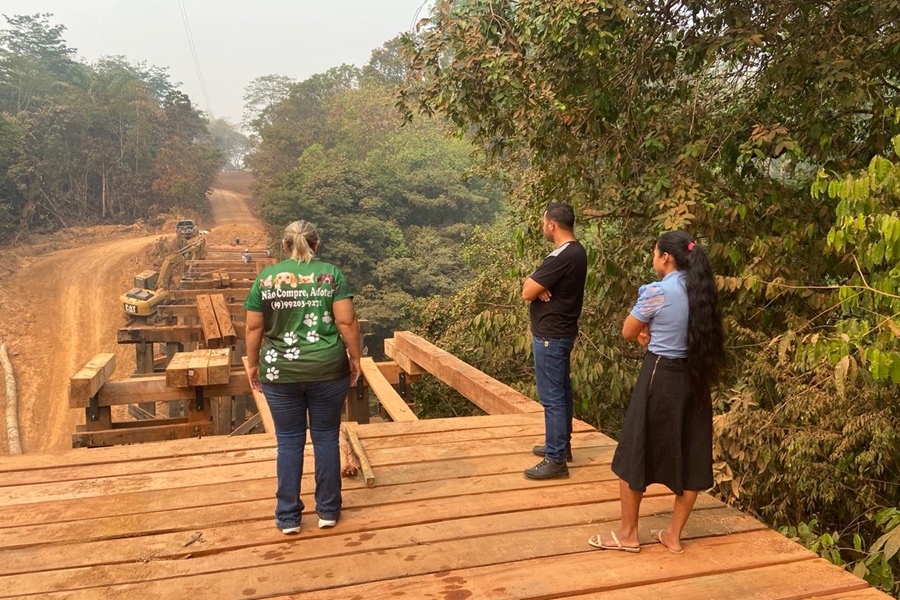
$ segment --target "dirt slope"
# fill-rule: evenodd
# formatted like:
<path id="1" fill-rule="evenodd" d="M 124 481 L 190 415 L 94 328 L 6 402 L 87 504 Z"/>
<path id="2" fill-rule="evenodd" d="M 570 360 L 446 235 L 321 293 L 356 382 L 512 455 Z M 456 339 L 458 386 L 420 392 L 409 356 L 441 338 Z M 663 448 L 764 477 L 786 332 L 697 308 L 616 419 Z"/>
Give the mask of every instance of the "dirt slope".
<path id="1" fill-rule="evenodd" d="M 68 378 L 98 352 L 117 352 L 118 375 L 130 373 L 134 367 L 133 350 L 116 345 L 116 329 L 124 324 L 118 297 L 123 291 L 123 284 L 134 271 L 134 256 L 159 237 L 157 235 L 96 244 L 54 253 L 35 259 L 13 282 L 13 288 L 20 291 L 12 311 L 25 317 L 26 327 L 18 342 L 11 344 L 19 354 L 14 362 L 19 398 L 19 420 L 23 451 L 36 452 L 71 448 L 71 437 L 76 423 L 83 422 L 83 416 L 68 408 L 67 395 Z"/>
<path id="2" fill-rule="evenodd" d="M 3 314 L 0 318 L 0 331 L 8 344 L 17 379 L 22 446 L 25 453 L 69 449 L 76 423 L 83 422 L 83 413 L 68 408 L 67 395 L 68 378 L 95 354 L 101 352 L 117 352 L 116 379 L 126 378 L 134 369 L 134 347 L 116 344 L 116 330 L 125 323 L 118 297 L 130 283 L 146 247 L 159 239 L 158 234 L 97 243 L 25 259 L 22 268 L 4 280 L 0 294 Z M 233 240 L 233 235 L 262 238 L 259 225 L 247 206 L 248 175 L 231 174 L 210 196 L 215 224 L 221 225 L 211 235 Z M 6 453 L 5 439 L 1 439 L 0 453 Z"/>

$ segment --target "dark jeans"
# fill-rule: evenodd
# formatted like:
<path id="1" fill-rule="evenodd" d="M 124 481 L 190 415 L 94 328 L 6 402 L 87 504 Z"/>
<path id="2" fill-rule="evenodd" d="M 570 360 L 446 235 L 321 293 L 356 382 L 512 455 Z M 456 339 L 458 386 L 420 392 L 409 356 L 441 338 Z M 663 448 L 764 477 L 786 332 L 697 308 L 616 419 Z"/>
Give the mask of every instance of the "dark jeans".
<path id="1" fill-rule="evenodd" d="M 339 518 L 342 504 L 341 489 L 339 434 L 343 402 L 349 390 L 349 376 L 329 381 L 294 383 L 262 383 L 263 390 L 273 418 L 277 443 L 277 456 L 276 526 L 282 529 L 299 526 L 304 505 L 299 497 L 306 439 L 307 415 L 314 450 L 316 487 L 315 491 L 316 511 L 321 519 L 335 520 Z"/>
<path id="2" fill-rule="evenodd" d="M 576 338 L 545 338 L 532 336 L 537 388 L 540 403 L 544 406 L 546 458 L 563 464 L 566 459 L 566 446 L 570 443 L 573 417 L 573 398 L 570 377 L 570 355 Z"/>

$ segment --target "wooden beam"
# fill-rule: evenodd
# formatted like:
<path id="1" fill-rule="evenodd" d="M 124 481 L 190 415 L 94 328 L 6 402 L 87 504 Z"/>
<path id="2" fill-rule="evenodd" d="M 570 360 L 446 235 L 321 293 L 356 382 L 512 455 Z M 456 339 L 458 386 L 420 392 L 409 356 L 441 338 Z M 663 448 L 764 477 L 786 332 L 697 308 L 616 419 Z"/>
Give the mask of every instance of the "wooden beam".
<path id="1" fill-rule="evenodd" d="M 228 436 L 235 436 L 249 434 L 254 429 L 262 424 L 261 413 L 256 413 L 242 424 L 234 429 Z"/>
<path id="2" fill-rule="evenodd" d="M 100 353 L 95 356 L 69 379 L 69 391 L 70 407 L 87 406 L 87 404 L 73 404 L 73 400 L 88 400 L 93 397 L 115 371 L 116 361 L 114 353 Z"/>
<path id="3" fill-rule="evenodd" d="M 451 386 L 468 399 L 489 414 L 504 414 L 530 412 L 540 412 L 544 409 L 537 402 L 475 368 L 411 332 L 401 331 L 394 334 L 394 342 L 395 354 L 404 356 L 425 369 L 446 384 Z"/>
<path id="4" fill-rule="evenodd" d="M 370 462 L 364 451 L 356 431 L 357 423 L 353 422 L 346 422 L 341 425 L 346 433 L 351 447 L 359 462 L 362 473 L 367 487 L 374 487 L 375 483 L 375 475 Z"/>
<path id="5" fill-rule="evenodd" d="M 188 387 L 188 373 L 191 357 L 191 352 L 181 352 L 175 354 L 166 368 L 165 382 L 168 387 Z"/>
<path id="6" fill-rule="evenodd" d="M 179 284 L 179 292 L 198 290 L 203 290 L 203 293 L 208 294 L 217 290 L 212 279 L 205 279 L 201 280 L 182 280 Z M 245 295 L 255 281 L 250 279 L 241 279 L 230 277 L 227 272 L 221 272 L 221 281 L 223 286 L 235 290 L 245 290 Z"/>
<path id="7" fill-rule="evenodd" d="M 110 406 L 141 402 L 155 402 L 189 400 L 195 400 L 195 392 L 193 387 L 171 387 L 166 385 L 166 377 L 163 373 L 132 380 L 112 381 L 105 383 L 97 393 L 98 401 L 101 408 Z M 239 369 L 230 372 L 228 385 L 209 385 L 202 388 L 203 398 L 207 399 L 221 396 L 231 396 L 251 393 L 245 372 Z M 76 399 L 77 407 L 88 407 L 89 399 Z"/>
<path id="8" fill-rule="evenodd" d="M 403 354 L 398 351 L 392 338 L 386 338 L 384 341 L 384 350 L 386 355 L 391 358 L 407 373 L 411 375 L 416 375 L 420 376 L 427 371 Z"/>
<path id="9" fill-rule="evenodd" d="M 204 290 L 199 289 L 183 290 L 178 290 L 170 292 L 170 299 L 175 300 L 193 300 L 199 295 L 213 293 L 223 293 L 229 302 L 243 302 L 247 297 L 250 289 L 239 289 L 219 290 L 211 287 Z"/>
<path id="10" fill-rule="evenodd" d="M 267 402 L 263 393 L 252 389 L 249 385 L 249 378 L 247 357 L 243 357 L 242 361 L 245 369 L 245 378 L 248 388 L 250 388 L 264 427 L 264 430 L 268 433 L 275 434 L 275 429 L 274 422 L 269 408 Z"/>
<path id="11" fill-rule="evenodd" d="M 168 317 L 198 317 L 198 311 L 195 304 L 162 304 L 157 306 L 158 313 Z M 242 304 L 234 302 L 225 304 L 233 319 L 237 318 L 239 320 L 244 318 L 246 311 Z"/>
<path id="12" fill-rule="evenodd" d="M 223 385 L 227 384 L 229 380 L 231 357 L 231 347 L 208 350 L 207 385 Z"/>
<path id="13" fill-rule="evenodd" d="M 201 350 L 193 350 L 189 365 L 188 372 L 188 386 L 204 386 L 208 385 L 208 368 L 210 357 L 210 350 Z"/>
<path id="14" fill-rule="evenodd" d="M 223 346 L 230 346 L 236 343 L 237 336 L 230 311 L 223 295 L 221 294 L 213 294 L 209 296 L 219 328 Z"/>
<path id="15" fill-rule="evenodd" d="M 118 344 L 142 343 L 197 343 L 203 340 L 203 331 L 201 325 L 176 325 L 174 326 L 136 326 L 121 328 L 117 330 L 117 340 Z M 232 330 L 237 339 L 244 339 L 244 322 L 232 322 Z M 196 308 L 193 315 L 184 315 L 189 317 L 196 316 Z"/>
<path id="16" fill-rule="evenodd" d="M 165 326 L 144 326 L 121 327 L 117 331 L 117 344 L 141 343 L 178 342 L 180 343 L 197 342 L 201 339 L 202 329 L 198 326 L 187 325 Z"/>
<path id="17" fill-rule="evenodd" d="M 152 442 L 200 437 L 211 435 L 212 431 L 212 422 L 208 423 L 193 423 L 177 424 L 149 427 L 118 429 L 76 433 L 72 435 L 72 444 L 74 448 L 85 447 L 95 447 Z"/>
<path id="18" fill-rule="evenodd" d="M 379 369 L 372 357 L 362 357 L 361 363 L 362 374 L 379 401 L 393 421 L 397 422 L 418 420 L 417 416 L 411 411 L 404 400 L 394 389 Z"/>
<path id="19" fill-rule="evenodd" d="M 196 300 L 200 322 L 206 347 L 209 348 L 216 348 L 221 347 L 222 341 L 216 316 L 209 293 L 198 296 Z"/>

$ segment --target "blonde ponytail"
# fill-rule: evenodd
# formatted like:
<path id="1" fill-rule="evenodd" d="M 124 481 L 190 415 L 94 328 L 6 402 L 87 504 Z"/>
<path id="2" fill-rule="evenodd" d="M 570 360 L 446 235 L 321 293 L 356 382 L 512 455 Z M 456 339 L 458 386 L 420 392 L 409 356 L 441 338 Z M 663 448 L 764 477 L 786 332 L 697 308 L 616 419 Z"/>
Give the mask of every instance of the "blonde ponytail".
<path id="1" fill-rule="evenodd" d="M 287 246 L 291 253 L 291 258 L 301 262 L 309 263 L 315 255 L 315 249 L 318 245 L 319 241 L 319 236 L 314 226 L 309 222 L 302 220 L 298 220 L 289 224 L 285 230 L 283 237 L 283 241 Z"/>

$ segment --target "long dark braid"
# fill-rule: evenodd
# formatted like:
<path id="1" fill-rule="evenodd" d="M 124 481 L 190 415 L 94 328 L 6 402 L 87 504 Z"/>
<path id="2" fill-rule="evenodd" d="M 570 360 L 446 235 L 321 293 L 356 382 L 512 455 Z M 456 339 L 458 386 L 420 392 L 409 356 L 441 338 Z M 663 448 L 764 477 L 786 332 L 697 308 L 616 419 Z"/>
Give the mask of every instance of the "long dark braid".
<path id="1" fill-rule="evenodd" d="M 684 231 L 672 231 L 659 236 L 657 244 L 660 253 L 667 253 L 674 258 L 677 268 L 685 273 L 689 308 L 688 331 L 688 349 L 687 368 L 692 390 L 697 401 L 710 401 L 710 388 L 721 376 L 724 364 L 724 339 L 721 314 L 718 299 L 718 292 L 707 253 Z"/>

